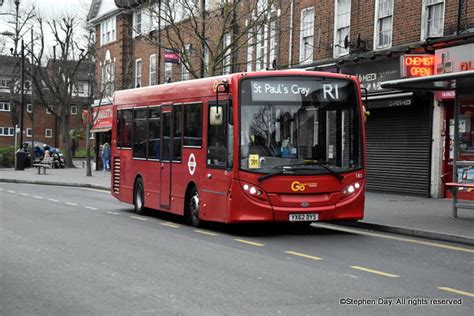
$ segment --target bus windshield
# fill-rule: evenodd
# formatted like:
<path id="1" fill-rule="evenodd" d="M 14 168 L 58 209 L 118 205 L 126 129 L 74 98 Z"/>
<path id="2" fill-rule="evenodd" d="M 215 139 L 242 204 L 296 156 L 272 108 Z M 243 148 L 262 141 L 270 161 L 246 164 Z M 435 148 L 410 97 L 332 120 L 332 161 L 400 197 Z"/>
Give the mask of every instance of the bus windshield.
<path id="1" fill-rule="evenodd" d="M 242 80 L 240 86 L 240 170 L 269 174 L 283 170 L 279 174 L 310 174 L 338 173 L 362 168 L 362 139 L 360 106 L 354 82 L 348 80 L 319 77 L 294 76 L 296 77 L 281 77 L 247 78 Z M 290 168 L 297 164 L 299 168 Z"/>

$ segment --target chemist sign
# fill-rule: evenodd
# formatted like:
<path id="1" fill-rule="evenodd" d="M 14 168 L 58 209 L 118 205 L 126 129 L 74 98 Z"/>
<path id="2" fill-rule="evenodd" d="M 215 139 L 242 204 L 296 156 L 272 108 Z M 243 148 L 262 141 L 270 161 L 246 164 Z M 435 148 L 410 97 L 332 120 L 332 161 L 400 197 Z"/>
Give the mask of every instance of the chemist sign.
<path id="1" fill-rule="evenodd" d="M 307 101 L 334 102 L 347 100 L 349 89 L 353 87 L 350 81 L 345 80 L 314 78 L 296 78 L 292 79 L 282 78 L 263 78 L 246 80 L 242 84 L 242 95 L 245 100 L 250 96 L 250 102 L 296 102 Z"/>

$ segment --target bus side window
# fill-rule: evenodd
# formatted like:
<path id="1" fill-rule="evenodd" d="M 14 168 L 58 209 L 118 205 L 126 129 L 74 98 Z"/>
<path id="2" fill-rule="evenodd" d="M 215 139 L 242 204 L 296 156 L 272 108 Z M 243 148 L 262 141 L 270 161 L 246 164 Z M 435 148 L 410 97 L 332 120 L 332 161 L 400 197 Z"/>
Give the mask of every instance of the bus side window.
<path id="1" fill-rule="evenodd" d="M 181 162 L 182 142 L 181 138 L 182 136 L 182 110 L 183 106 L 180 104 L 176 105 L 174 105 L 173 120 L 173 156 L 172 160 L 177 162 Z"/>
<path id="2" fill-rule="evenodd" d="M 230 136 L 229 127 L 228 121 L 228 117 L 229 106 L 228 101 L 219 101 L 219 106 L 224 110 L 223 117 L 224 121 L 222 125 L 211 125 L 209 117 L 208 118 L 208 130 L 207 153 L 207 165 L 216 167 L 221 168 L 229 168 L 228 160 L 229 154 L 228 152 L 229 144 L 228 136 Z M 209 102 L 208 107 L 210 109 L 210 107 L 215 106 L 215 102 Z M 207 112 L 210 114 L 210 110 Z"/>

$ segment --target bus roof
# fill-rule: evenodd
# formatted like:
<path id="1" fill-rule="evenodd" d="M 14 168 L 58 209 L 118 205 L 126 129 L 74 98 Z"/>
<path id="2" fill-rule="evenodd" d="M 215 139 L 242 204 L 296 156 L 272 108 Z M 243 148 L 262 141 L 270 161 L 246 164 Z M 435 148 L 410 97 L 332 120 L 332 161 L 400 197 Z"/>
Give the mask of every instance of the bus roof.
<path id="1" fill-rule="evenodd" d="M 290 69 L 288 70 L 251 72 L 235 73 L 227 75 L 182 81 L 173 83 L 150 86 L 139 88 L 116 91 L 113 98 L 113 104 L 116 106 L 122 106 L 140 104 L 159 104 L 167 102 L 171 103 L 184 102 L 192 97 L 211 97 L 215 96 L 214 86 L 226 79 L 229 82 L 237 82 L 242 78 L 246 77 L 281 76 L 293 76 L 297 75 L 306 76 L 319 76 L 337 79 L 356 80 L 355 76 L 343 74 L 301 70 L 302 69 Z"/>

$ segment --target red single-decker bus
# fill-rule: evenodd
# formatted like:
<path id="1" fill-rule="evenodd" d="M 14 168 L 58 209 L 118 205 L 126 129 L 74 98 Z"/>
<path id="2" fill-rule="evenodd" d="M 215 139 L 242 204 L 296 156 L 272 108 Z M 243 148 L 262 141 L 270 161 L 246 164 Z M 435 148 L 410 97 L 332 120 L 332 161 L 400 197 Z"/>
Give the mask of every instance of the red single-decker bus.
<path id="1" fill-rule="evenodd" d="M 133 204 L 140 215 L 148 208 L 183 215 L 190 224 L 198 227 L 203 220 L 228 223 L 245 222 L 305 222 L 341 220 L 358 220 L 363 218 L 365 194 L 365 147 L 364 114 L 358 78 L 348 75 L 298 70 L 240 73 L 115 92 L 113 104 L 112 156 L 112 194 L 121 201 Z"/>

